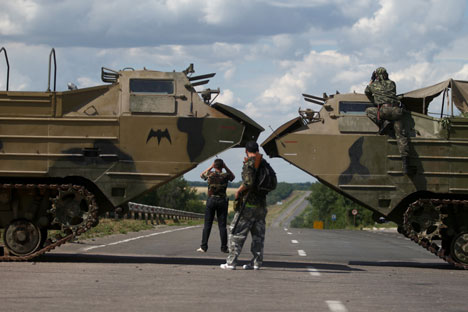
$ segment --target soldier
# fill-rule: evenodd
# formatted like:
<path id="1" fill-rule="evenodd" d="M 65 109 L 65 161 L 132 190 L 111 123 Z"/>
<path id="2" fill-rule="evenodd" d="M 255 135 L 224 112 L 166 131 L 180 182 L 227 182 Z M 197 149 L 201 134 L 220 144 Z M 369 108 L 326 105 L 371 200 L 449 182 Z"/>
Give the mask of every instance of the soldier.
<path id="1" fill-rule="evenodd" d="M 235 177 L 229 168 L 225 164 L 222 159 L 216 159 L 211 166 L 202 173 L 200 177 L 204 180 L 208 180 L 208 196 L 206 204 L 205 217 L 201 246 L 196 250 L 199 252 L 206 252 L 208 248 L 208 242 L 215 214 L 216 212 L 221 241 L 221 252 L 228 253 L 227 240 L 227 228 L 226 230 L 228 207 L 228 199 L 226 195 L 227 186 L 229 181 L 233 181 Z M 225 174 L 221 171 L 225 169 Z M 210 171 L 213 169 L 214 167 L 214 171 Z"/>
<path id="2" fill-rule="evenodd" d="M 379 67 L 373 72 L 371 80 L 365 91 L 366 95 L 372 103 L 377 106 L 367 108 L 366 111 L 367 116 L 379 126 L 379 134 L 386 134 L 390 129 L 393 122 L 393 126 L 398 147 L 402 160 L 402 166 L 404 174 L 408 174 L 408 155 L 409 151 L 408 144 L 408 140 L 404 132 L 404 126 L 401 120 L 403 114 L 403 110 L 396 95 L 396 86 L 394 82 L 388 78 L 388 74 L 385 68 Z"/>
<path id="3" fill-rule="evenodd" d="M 256 188 L 256 182 L 255 180 L 256 172 L 263 160 L 262 156 L 259 152 L 258 144 L 252 140 L 246 143 L 246 156 L 242 171 L 242 183 L 236 193 L 236 202 L 240 203 L 245 200 L 246 204 L 242 212 L 239 211 L 241 204 L 235 204 L 236 213 L 230 227 L 229 242 L 229 254 L 225 264 L 221 264 L 220 268 L 232 270 L 236 269 L 237 261 L 249 231 L 252 236 L 251 251 L 253 255 L 250 264 L 244 265 L 243 269 L 253 269 L 257 270 L 262 266 L 265 231 L 265 218 L 267 213 L 266 204 L 266 194 L 259 192 Z"/>

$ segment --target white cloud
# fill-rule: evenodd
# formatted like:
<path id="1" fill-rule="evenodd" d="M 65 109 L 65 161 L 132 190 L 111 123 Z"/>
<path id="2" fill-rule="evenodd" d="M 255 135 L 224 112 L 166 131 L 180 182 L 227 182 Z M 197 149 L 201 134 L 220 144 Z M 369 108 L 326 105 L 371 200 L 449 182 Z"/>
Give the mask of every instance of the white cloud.
<path id="1" fill-rule="evenodd" d="M 415 0 L 411 1 L 403 0 L 379 0 L 380 8 L 370 17 L 362 17 L 346 32 L 347 36 L 343 38 L 343 48 L 349 48 L 363 56 L 370 57 L 374 59 L 399 59 L 408 55 L 421 58 L 430 58 L 441 50 L 445 45 L 456 37 L 456 30 L 460 28 L 465 18 L 466 4 L 465 0 L 454 0 L 450 1 L 438 0 Z"/>
<path id="2" fill-rule="evenodd" d="M 97 81 L 89 77 L 79 77 L 77 78 L 78 88 L 83 88 L 95 86 L 100 84 L 102 82 L 98 81 Z"/>
<path id="3" fill-rule="evenodd" d="M 468 64 L 465 64 L 462 69 L 455 74 L 454 78 L 460 80 L 468 80 Z"/>
<path id="4" fill-rule="evenodd" d="M 18 35 L 24 33 L 23 25 L 31 20 L 35 17 L 38 12 L 38 5 L 35 1 L 31 0 L 22 0 L 14 1 L 2 0 L 0 3 L 2 10 L 0 13 L 0 35 Z"/>
<path id="5" fill-rule="evenodd" d="M 310 86 L 320 79 L 337 79 L 333 77 L 337 70 L 350 65 L 351 59 L 349 56 L 341 54 L 335 51 L 328 51 L 320 52 L 312 51 L 300 61 L 286 61 L 281 63 L 281 67 L 288 70 L 283 76 L 274 80 L 270 87 L 263 92 L 261 98 L 260 102 L 266 105 L 271 105 L 271 103 L 277 103 L 276 109 L 283 111 L 289 110 L 292 106 L 296 107 L 302 93 L 307 93 Z"/>
<path id="6" fill-rule="evenodd" d="M 244 111 L 247 115 L 253 117 L 251 118 L 256 118 L 261 117 L 264 115 L 264 111 L 258 106 L 251 102 L 250 102 L 245 106 L 245 110 Z"/>
<path id="7" fill-rule="evenodd" d="M 216 100 L 216 102 L 218 102 L 231 106 L 235 104 L 239 100 L 235 98 L 234 94 L 231 90 L 227 89 L 223 89 Z"/>

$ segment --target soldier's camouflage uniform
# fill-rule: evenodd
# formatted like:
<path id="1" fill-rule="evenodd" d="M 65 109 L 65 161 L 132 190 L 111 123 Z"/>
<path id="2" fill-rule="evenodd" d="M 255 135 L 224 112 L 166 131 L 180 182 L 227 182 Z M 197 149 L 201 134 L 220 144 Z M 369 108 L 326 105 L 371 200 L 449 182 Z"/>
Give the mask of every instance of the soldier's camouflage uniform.
<path id="1" fill-rule="evenodd" d="M 373 120 L 378 126 L 381 122 L 378 117 L 378 114 L 381 120 L 386 120 L 393 121 L 393 125 L 399 151 L 402 157 L 407 157 L 409 149 L 408 146 L 408 140 L 405 134 L 404 127 L 401 118 L 403 115 L 403 110 L 399 105 L 399 101 L 396 95 L 396 84 L 386 76 L 386 71 L 382 68 L 378 68 L 376 71 L 377 79 L 366 87 L 365 92 L 370 101 L 376 105 L 375 107 L 370 107 L 365 110 L 369 118 Z M 378 108 L 380 105 L 380 114 Z"/>
<path id="2" fill-rule="evenodd" d="M 244 243 L 250 230 L 252 236 L 251 251 L 253 255 L 251 261 L 251 265 L 260 267 L 262 264 L 266 224 L 265 219 L 267 213 L 266 202 L 266 195 L 256 190 L 255 183 L 255 161 L 256 157 L 249 157 L 244 163 L 242 171 L 242 182 L 248 189 L 244 196 L 249 190 L 250 193 L 247 199 L 247 203 L 241 215 L 237 211 L 230 226 L 229 243 L 229 254 L 227 260 L 227 264 L 232 265 L 236 265 Z M 237 219 L 240 219 L 234 232 L 232 231 Z M 262 156 L 257 153 L 257 158 Z"/>

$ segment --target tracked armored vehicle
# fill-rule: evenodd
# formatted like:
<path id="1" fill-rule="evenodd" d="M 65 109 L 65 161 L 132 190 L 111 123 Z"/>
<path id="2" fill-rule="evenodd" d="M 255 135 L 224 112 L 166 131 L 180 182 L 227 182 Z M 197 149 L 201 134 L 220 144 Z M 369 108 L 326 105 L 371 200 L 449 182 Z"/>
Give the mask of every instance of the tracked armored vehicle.
<path id="1" fill-rule="evenodd" d="M 280 157 L 310 174 L 326 185 L 374 212 L 375 221 L 382 218 L 396 222 L 399 226 L 399 231 L 433 253 L 458 267 L 468 269 L 468 118 L 454 116 L 454 105 L 462 112 L 467 112 L 468 82 L 449 79 L 436 85 L 406 93 L 400 96 L 407 110 L 403 118 L 406 134 L 409 138 L 411 172 L 407 176 L 402 169 L 402 162 L 394 134 L 378 135 L 378 128 L 366 115 L 365 111 L 371 104 L 364 94 L 337 94 L 329 97 L 325 95 L 321 97 L 304 94 L 305 100 L 321 106 L 320 110 L 300 110 L 298 117 L 284 124 L 261 144 L 269 157 Z M 428 106 L 434 99 L 441 96 L 442 111 L 435 118 L 428 115 Z"/>
<path id="2" fill-rule="evenodd" d="M 7 91 L 0 91 L 0 226 L 3 238 L 0 260 L 25 260 L 33 258 L 66 242 L 97 224 L 99 216 L 108 211 L 114 211 L 139 195 L 189 171 L 199 163 L 229 148 L 243 146 L 246 141 L 257 138 L 263 128 L 238 110 L 211 100 L 211 96 L 220 92 L 216 90 L 207 89 L 197 92 L 194 87 L 206 84 L 215 74 L 194 76 L 193 65 L 181 72 L 166 72 L 128 69 L 119 71 L 102 68 L 103 85 L 80 89 L 70 84 L 70 90 L 61 92 L 55 91 L 55 77 L 51 72 L 51 64 L 56 69 L 54 49 L 49 56 L 49 88 L 44 92 L 9 91 L 9 64 L 6 52 L 3 48 L 7 62 Z M 57 237 L 47 237 L 48 230 L 61 230 Z M 54 86 L 50 91 L 51 75 L 53 76 Z"/>

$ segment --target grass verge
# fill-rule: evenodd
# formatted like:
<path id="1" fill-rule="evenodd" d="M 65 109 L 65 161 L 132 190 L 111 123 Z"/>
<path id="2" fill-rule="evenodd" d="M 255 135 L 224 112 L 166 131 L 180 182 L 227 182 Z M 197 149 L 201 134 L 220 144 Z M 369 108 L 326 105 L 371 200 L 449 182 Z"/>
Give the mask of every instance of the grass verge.
<path id="1" fill-rule="evenodd" d="M 148 230 L 154 228 L 157 224 L 146 223 L 145 220 L 121 219 L 117 220 L 113 219 L 106 219 L 104 218 L 99 220 L 99 224 L 95 227 L 91 229 L 77 237 L 78 240 L 84 240 L 86 239 L 102 237 L 115 234 L 126 234 L 130 232 L 138 232 L 144 230 Z M 164 224 L 169 226 L 176 225 L 196 225 L 203 224 L 203 220 L 183 220 L 179 222 L 175 222 L 172 220 L 166 220 Z M 59 231 L 49 231 L 49 237 L 52 237 L 59 233 Z"/>
<path id="2" fill-rule="evenodd" d="M 282 205 L 278 205 L 278 204 L 268 206 L 268 213 L 266 219 L 267 226 L 270 226 L 278 216 L 294 202 L 304 191 L 298 191 L 296 190 L 291 193 L 289 197 L 288 197 L 284 200 Z"/>

